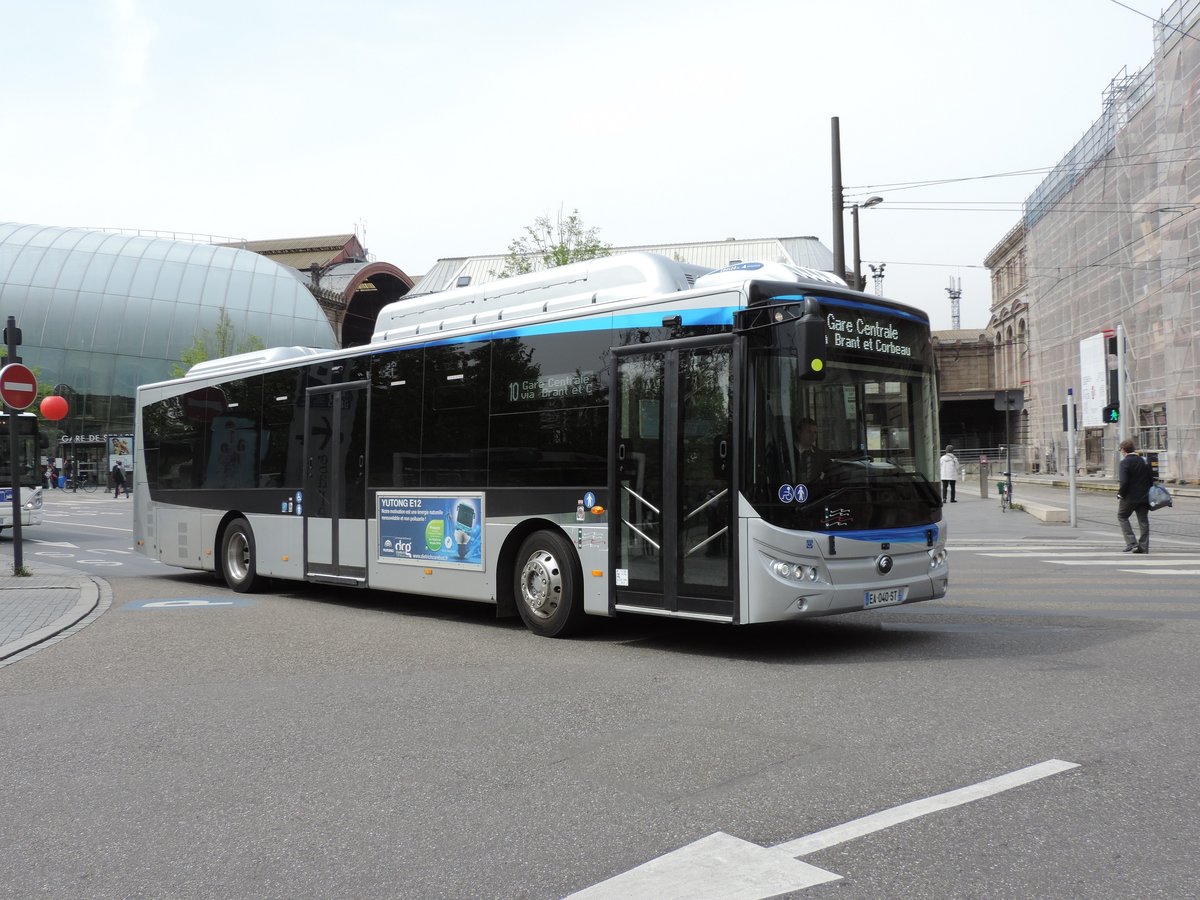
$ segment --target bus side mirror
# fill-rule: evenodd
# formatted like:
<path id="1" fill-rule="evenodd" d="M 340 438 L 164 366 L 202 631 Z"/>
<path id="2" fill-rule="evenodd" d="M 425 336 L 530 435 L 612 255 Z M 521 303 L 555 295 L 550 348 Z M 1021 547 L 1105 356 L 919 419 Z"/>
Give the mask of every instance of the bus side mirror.
<path id="1" fill-rule="evenodd" d="M 800 379 L 805 380 L 823 380 L 825 376 L 826 332 L 826 322 L 824 317 L 818 314 L 807 314 L 796 323 L 796 348 L 800 366 Z"/>

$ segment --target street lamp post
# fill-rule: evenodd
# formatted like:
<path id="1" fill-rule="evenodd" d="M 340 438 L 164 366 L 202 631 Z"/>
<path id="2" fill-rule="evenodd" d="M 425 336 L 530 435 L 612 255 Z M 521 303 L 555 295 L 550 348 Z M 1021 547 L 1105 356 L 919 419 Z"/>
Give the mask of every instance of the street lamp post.
<path id="1" fill-rule="evenodd" d="M 872 196 L 862 203 L 854 203 L 850 205 L 852 221 L 853 264 L 851 288 L 861 291 L 865 286 L 865 280 L 861 274 L 861 267 L 858 212 L 860 208 L 870 208 L 883 202 L 883 198 L 879 196 Z"/>

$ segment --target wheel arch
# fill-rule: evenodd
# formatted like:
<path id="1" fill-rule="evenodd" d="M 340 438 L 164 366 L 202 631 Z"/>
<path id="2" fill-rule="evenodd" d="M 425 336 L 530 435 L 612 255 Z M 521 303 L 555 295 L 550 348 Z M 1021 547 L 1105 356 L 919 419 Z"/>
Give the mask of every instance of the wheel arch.
<path id="1" fill-rule="evenodd" d="M 217 526 L 214 537 L 213 551 L 214 571 L 220 575 L 223 571 L 224 536 L 229 524 L 236 519 L 244 519 L 249 528 L 254 529 L 247 515 L 238 510 L 230 510 L 223 514 Z"/>
<path id="2" fill-rule="evenodd" d="M 535 532 L 545 530 L 557 531 L 567 538 L 567 532 L 558 524 L 546 518 L 532 518 L 521 522 L 510 530 L 503 540 L 497 561 L 496 592 L 497 618 L 519 616 L 515 594 L 513 589 L 517 554 L 521 546 L 528 537 Z M 569 537 L 576 565 L 581 565 L 577 551 Z"/>

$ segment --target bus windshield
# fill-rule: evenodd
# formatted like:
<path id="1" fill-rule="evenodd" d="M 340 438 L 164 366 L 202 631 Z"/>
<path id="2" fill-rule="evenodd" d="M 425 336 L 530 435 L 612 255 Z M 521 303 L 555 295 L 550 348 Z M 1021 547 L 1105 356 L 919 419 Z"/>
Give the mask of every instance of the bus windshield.
<path id="1" fill-rule="evenodd" d="M 750 352 L 750 398 L 748 419 L 746 493 L 763 519 L 781 527 L 814 531 L 851 531 L 924 525 L 941 520 L 940 496 L 934 487 L 936 458 L 935 399 L 932 372 L 922 351 L 896 361 L 859 354 L 849 358 L 831 351 L 822 381 L 806 381 L 799 378 L 803 361 L 787 351 L 787 323 L 756 333 Z"/>

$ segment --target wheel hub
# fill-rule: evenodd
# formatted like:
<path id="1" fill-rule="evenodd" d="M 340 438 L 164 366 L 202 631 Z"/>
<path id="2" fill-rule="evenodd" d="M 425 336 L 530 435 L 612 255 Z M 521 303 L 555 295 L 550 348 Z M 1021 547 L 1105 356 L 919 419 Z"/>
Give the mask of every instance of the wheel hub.
<path id="1" fill-rule="evenodd" d="M 552 554 L 540 549 L 529 557 L 522 571 L 521 578 L 522 600 L 530 611 L 541 618 L 548 618 L 555 610 L 562 593 L 562 585 L 561 570 Z"/>

